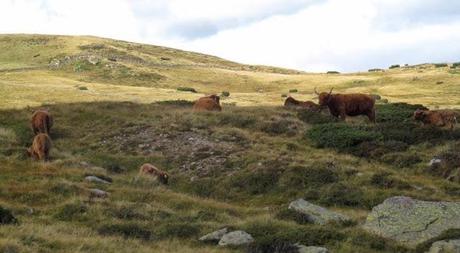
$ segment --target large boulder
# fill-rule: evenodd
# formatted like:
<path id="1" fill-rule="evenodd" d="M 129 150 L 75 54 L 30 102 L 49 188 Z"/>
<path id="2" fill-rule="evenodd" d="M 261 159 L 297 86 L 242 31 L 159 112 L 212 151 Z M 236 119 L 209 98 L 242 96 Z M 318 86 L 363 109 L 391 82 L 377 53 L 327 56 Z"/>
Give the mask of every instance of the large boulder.
<path id="1" fill-rule="evenodd" d="M 460 202 L 436 202 L 416 200 L 409 197 L 398 196 L 387 199 L 381 204 L 373 208 L 371 213 L 368 216 L 364 228 L 368 231 L 383 237 L 395 240 L 409 247 L 415 247 L 419 244 L 434 238 L 440 235 L 445 231 L 451 229 L 460 229 Z"/>
<path id="2" fill-rule="evenodd" d="M 214 241 L 216 242 L 220 240 L 224 235 L 228 233 L 228 229 L 227 228 L 223 228 L 223 229 L 218 230 L 211 233 L 205 235 L 199 238 L 199 241 L 203 241 L 205 242 L 212 241 L 210 242 Z"/>
<path id="3" fill-rule="evenodd" d="M 252 243 L 254 240 L 252 236 L 246 232 L 245 231 L 237 230 L 223 235 L 218 244 L 220 246 L 239 246 Z"/>
<path id="4" fill-rule="evenodd" d="M 314 246 L 309 246 L 301 245 L 297 244 L 296 246 L 298 247 L 298 253 L 327 253 L 329 252 L 327 248 Z"/>
<path id="5" fill-rule="evenodd" d="M 318 206 L 302 199 L 298 199 L 290 203 L 288 208 L 295 211 L 300 213 L 306 216 L 307 220 L 315 224 L 325 225 L 325 224 L 333 222 L 338 223 L 342 223 L 346 222 L 350 220 L 350 218 L 346 216 L 329 210 L 320 206 Z"/>
<path id="6" fill-rule="evenodd" d="M 431 248 L 430 249 L 427 253 L 460 253 L 460 240 L 458 239 L 456 240 L 450 240 L 438 241 L 432 244 Z"/>

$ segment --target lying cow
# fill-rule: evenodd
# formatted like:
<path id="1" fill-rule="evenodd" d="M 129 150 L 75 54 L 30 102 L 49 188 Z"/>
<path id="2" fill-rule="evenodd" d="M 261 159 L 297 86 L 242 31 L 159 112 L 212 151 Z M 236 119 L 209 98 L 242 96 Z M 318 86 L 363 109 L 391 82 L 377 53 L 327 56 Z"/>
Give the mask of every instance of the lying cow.
<path id="1" fill-rule="evenodd" d="M 203 97 L 197 100 L 193 106 L 193 110 L 196 111 L 221 111 L 222 109 L 220 105 L 220 97 L 216 95 L 211 95 L 209 96 Z"/>
<path id="2" fill-rule="evenodd" d="M 149 163 L 145 163 L 147 164 L 144 164 L 140 167 L 139 174 L 141 176 L 143 175 L 152 176 L 162 183 L 163 184 L 168 184 L 169 177 L 168 173 L 163 171 L 159 169 L 153 165 Z"/>
<path id="3" fill-rule="evenodd" d="M 414 120 L 422 122 L 423 125 L 430 125 L 440 127 L 446 127 L 451 130 L 453 130 L 455 125 L 457 122 L 456 113 L 452 111 L 448 110 L 432 110 L 434 111 L 417 109 L 414 113 L 413 118 L 415 119 Z"/>
<path id="4" fill-rule="evenodd" d="M 285 107 L 294 108 L 304 108 L 313 111 L 320 111 L 321 109 L 321 107 L 317 104 L 311 101 L 301 101 L 297 100 L 290 96 L 287 98 L 286 99 L 284 105 Z"/>
<path id="5" fill-rule="evenodd" d="M 328 106 L 330 113 L 335 117 L 340 117 L 343 121 L 348 116 L 353 116 L 364 115 L 368 117 L 371 122 L 375 123 L 375 99 L 368 95 L 362 94 L 332 94 L 332 88 L 329 93 L 326 92 L 318 93 L 315 88 L 315 92 L 319 97 L 319 106 Z"/>
<path id="6" fill-rule="evenodd" d="M 46 134 L 42 133 L 39 133 L 34 137 L 32 145 L 27 149 L 27 153 L 29 157 L 31 157 L 36 160 L 50 161 L 49 160 L 49 156 L 50 150 L 52 146 L 51 138 Z"/>
<path id="7" fill-rule="evenodd" d="M 49 111 L 44 109 L 41 109 L 34 112 L 31 119 L 31 127 L 34 133 L 35 134 L 40 133 L 44 133 L 49 134 L 50 130 L 53 125 L 53 118 Z"/>

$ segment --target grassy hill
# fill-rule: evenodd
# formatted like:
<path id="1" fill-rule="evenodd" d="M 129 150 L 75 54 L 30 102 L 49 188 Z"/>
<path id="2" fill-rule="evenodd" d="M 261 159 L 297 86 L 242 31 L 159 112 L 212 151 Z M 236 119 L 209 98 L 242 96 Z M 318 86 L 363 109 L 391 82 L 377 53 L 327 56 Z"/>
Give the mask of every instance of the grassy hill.
<path id="1" fill-rule="evenodd" d="M 421 106 L 394 102 L 399 102 L 457 108 L 458 69 L 429 64 L 377 72 L 345 74 L 315 74 L 262 66 L 246 66 L 214 57 L 172 49 L 92 37 L 77 37 L 30 35 L 1 35 L 0 44 L 0 205 L 12 211 L 19 221 L 18 225 L 0 225 L 0 252 L 270 252 L 286 244 L 322 245 L 335 252 L 417 252 L 367 233 L 360 228 L 371 208 L 391 196 L 403 195 L 426 200 L 460 201 L 460 187 L 455 178 L 450 181 L 437 171 L 430 171 L 427 163 L 436 155 L 450 158 L 453 168 L 459 164 L 460 130 L 448 131 L 421 127 L 410 120 L 411 113 Z M 296 97 L 312 99 L 315 85 L 322 90 L 332 88 L 344 92 L 366 92 L 379 94 L 391 103 L 378 103 L 376 125 L 370 125 L 360 118 L 344 123 L 325 115 L 283 109 L 281 95 L 297 88 Z M 31 142 L 33 136 L 28 124 L 32 108 L 47 106 L 54 115 L 52 162 L 45 164 L 28 160 L 23 151 Z M 349 224 L 320 226 L 311 224 L 286 209 L 289 201 L 302 198 L 353 217 Z M 223 248 L 197 241 L 197 237 L 225 226 L 246 231 L 254 236 L 256 243 L 248 248 Z M 205 93 L 218 93 L 229 91 L 231 97 L 223 98 L 224 110 L 220 113 L 191 113 L 191 101 Z M 136 179 L 139 165 L 149 161 L 172 174 L 170 185 L 162 186 L 145 179 Z M 88 190 L 97 187 L 110 193 L 108 199 L 90 199 Z M 108 185 L 84 181 L 85 175 L 96 175 L 114 180 Z M 178 91 L 179 87 L 195 88 L 197 93 Z"/>

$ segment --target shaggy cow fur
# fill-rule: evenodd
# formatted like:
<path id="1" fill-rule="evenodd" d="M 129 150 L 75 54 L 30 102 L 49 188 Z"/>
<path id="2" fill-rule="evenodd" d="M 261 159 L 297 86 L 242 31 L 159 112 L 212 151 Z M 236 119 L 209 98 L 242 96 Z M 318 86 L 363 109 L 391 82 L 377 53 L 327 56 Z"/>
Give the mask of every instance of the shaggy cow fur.
<path id="1" fill-rule="evenodd" d="M 38 110 L 33 113 L 31 120 L 31 126 L 34 133 L 35 134 L 40 133 L 44 133 L 49 134 L 50 130 L 53 125 L 53 118 L 51 114 L 46 110 L 41 109 L 43 110 Z"/>
<path id="2" fill-rule="evenodd" d="M 39 133 L 34 137 L 32 145 L 28 148 L 27 152 L 28 156 L 34 158 L 32 159 L 38 160 L 49 161 L 49 153 L 52 146 L 51 138 L 46 134 L 42 133 Z"/>
<path id="3" fill-rule="evenodd" d="M 323 92 L 318 94 L 315 89 L 315 91 L 319 96 L 319 102 L 320 106 L 328 106 L 330 112 L 334 117 L 339 117 L 343 120 L 345 120 L 346 116 L 351 116 L 366 115 L 371 122 L 375 123 L 375 99 L 368 95 L 362 94 L 332 94 L 332 88 L 329 93 Z"/>
<path id="4" fill-rule="evenodd" d="M 419 121 L 423 123 L 423 125 L 430 125 L 440 127 L 446 127 L 451 130 L 453 130 L 455 125 L 457 122 L 457 120 L 455 112 L 447 110 L 435 110 L 431 111 L 427 110 L 421 110 L 419 109 L 414 112 L 414 117 L 413 115 L 414 120 Z"/>
<path id="5" fill-rule="evenodd" d="M 203 97 L 197 100 L 194 105 L 193 108 L 194 111 L 221 111 L 222 109 L 220 105 L 220 97 L 216 95 L 211 95 L 209 96 Z"/>
<path id="6" fill-rule="evenodd" d="M 165 172 L 159 169 L 153 165 L 148 163 L 141 165 L 139 172 L 139 175 L 147 175 L 156 177 L 157 180 L 164 184 L 168 184 L 169 177 L 168 173 Z"/>

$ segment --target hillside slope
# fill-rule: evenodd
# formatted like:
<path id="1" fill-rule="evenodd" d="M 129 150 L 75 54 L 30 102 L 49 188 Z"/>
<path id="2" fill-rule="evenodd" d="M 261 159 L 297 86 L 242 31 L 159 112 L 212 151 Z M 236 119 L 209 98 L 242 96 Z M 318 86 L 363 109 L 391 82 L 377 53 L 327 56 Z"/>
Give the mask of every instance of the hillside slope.
<path id="1" fill-rule="evenodd" d="M 377 124 L 370 124 L 361 117 L 342 123 L 325 114 L 285 109 L 279 106 L 290 89 L 299 89 L 295 96 L 313 99 L 312 89 L 317 85 L 322 91 L 333 87 L 339 91 L 358 91 L 378 93 L 391 102 L 406 101 L 433 106 L 457 107 L 458 69 L 431 65 L 393 69 L 385 72 L 345 74 L 311 74 L 267 67 L 251 67 L 208 56 L 165 48 L 97 38 L 30 35 L 2 35 L 0 42 L 0 206 L 10 210 L 20 223 L 11 225 L 0 224 L 0 252 L 242 252 L 259 253 L 292 252 L 293 243 L 326 247 L 332 252 L 424 252 L 430 243 L 413 249 L 366 232 L 361 226 L 372 208 L 389 197 L 402 195 L 424 200 L 443 201 L 460 201 L 460 175 L 457 168 L 460 164 L 460 131 L 421 127 L 410 118 L 414 110 L 424 106 L 401 103 L 377 103 Z M 56 119 L 52 132 L 53 146 L 50 163 L 33 162 L 25 156 L 25 150 L 31 143 L 33 135 L 29 125 L 31 111 L 42 106 L 48 107 Z M 288 204 L 299 197 L 349 216 L 351 221 L 341 224 L 316 225 L 304 217 L 288 210 Z M 255 243 L 247 247 L 227 248 L 197 241 L 198 237 L 223 227 L 244 230 L 254 236 Z M 223 112 L 191 113 L 191 101 L 202 93 L 229 91 L 231 96 L 224 99 Z M 139 166 L 146 162 L 152 163 L 171 174 L 169 186 L 137 176 Z M 428 164 L 433 157 L 446 159 L 446 166 L 436 170 Z M 91 198 L 89 191 L 95 188 L 108 191 L 108 198 Z M 89 174 L 111 181 L 105 185 L 84 180 Z M 198 93 L 176 91 L 181 86 L 196 88 Z"/>

